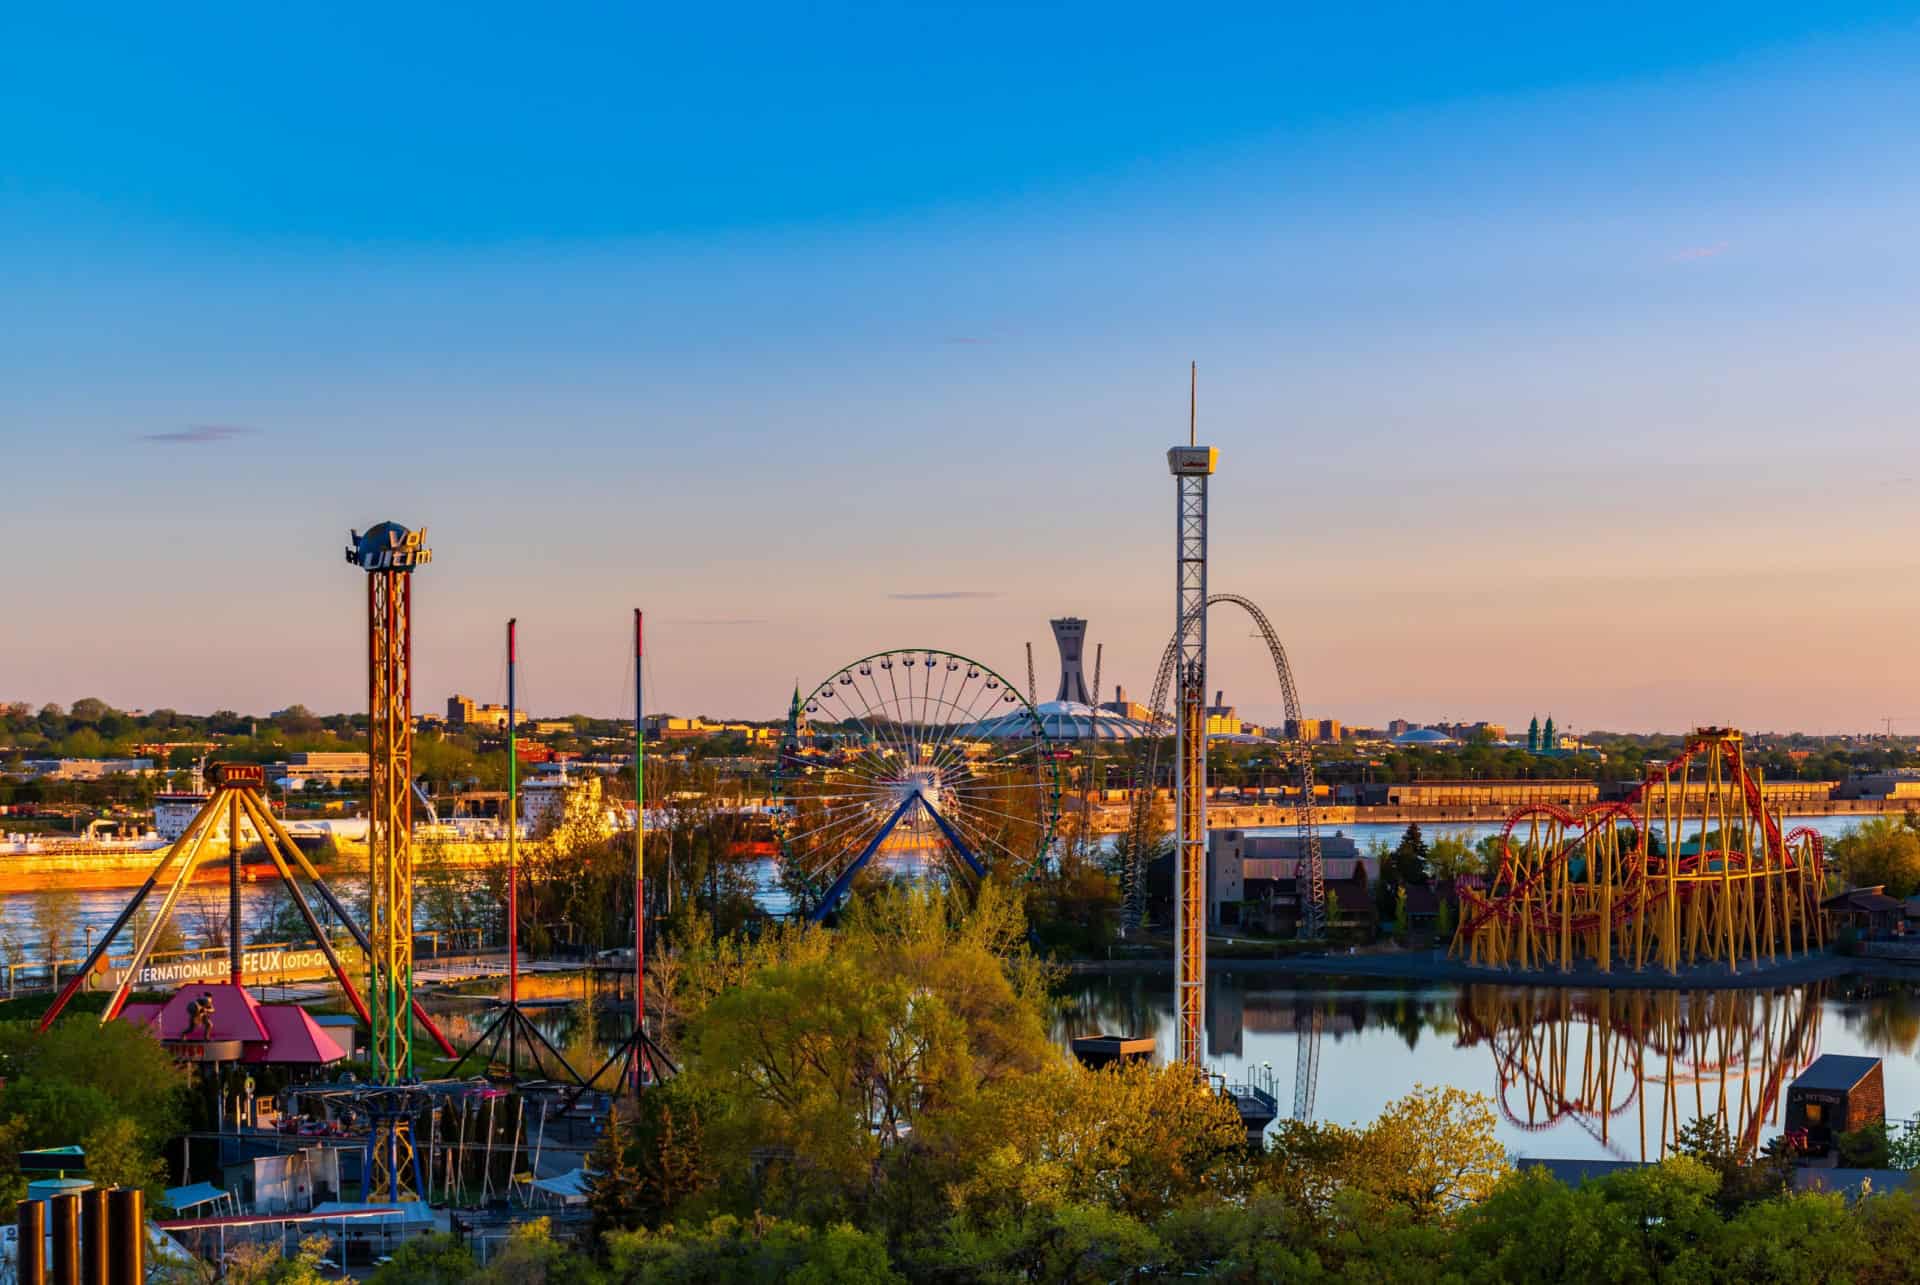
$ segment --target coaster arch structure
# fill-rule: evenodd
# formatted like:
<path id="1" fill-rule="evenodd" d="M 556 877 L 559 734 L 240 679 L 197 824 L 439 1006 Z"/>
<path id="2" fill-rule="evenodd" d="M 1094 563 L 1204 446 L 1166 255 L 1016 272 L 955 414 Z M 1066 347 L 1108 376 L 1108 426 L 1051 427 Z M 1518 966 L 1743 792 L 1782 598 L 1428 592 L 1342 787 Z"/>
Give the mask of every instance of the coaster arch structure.
<path id="1" fill-rule="evenodd" d="M 1176 634 L 1164 650 L 1153 688 L 1148 722 L 1154 734 L 1139 740 L 1135 786 L 1127 830 L 1128 852 L 1121 873 L 1124 926 L 1131 932 L 1144 920 L 1146 908 L 1146 866 L 1150 861 L 1157 771 L 1162 742 L 1173 736 L 1174 726 L 1168 705 L 1181 641 Z M 1297 735 L 1282 742 L 1292 762 L 1301 799 L 1296 824 L 1305 867 L 1300 934 L 1310 940 L 1325 936 L 1327 926 L 1324 864 L 1319 840 L 1312 746 Z M 1248 597 L 1232 593 L 1209 594 L 1206 606 L 1227 605 L 1241 607 L 1267 647 L 1282 694 L 1286 716 L 1298 730 L 1304 722 L 1297 684 L 1283 644 L 1264 611 Z"/>

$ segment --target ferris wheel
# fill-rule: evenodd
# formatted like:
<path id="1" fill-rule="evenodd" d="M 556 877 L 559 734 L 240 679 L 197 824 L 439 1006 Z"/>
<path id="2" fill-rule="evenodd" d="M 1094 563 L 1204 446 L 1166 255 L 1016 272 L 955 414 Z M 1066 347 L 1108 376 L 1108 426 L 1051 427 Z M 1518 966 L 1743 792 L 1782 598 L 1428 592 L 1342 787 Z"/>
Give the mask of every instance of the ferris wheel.
<path id="1" fill-rule="evenodd" d="M 980 662 L 940 649 L 904 649 L 877 653 L 847 664 L 810 689 L 797 689 L 777 772 L 775 821 L 788 885 L 797 889 L 815 921 L 834 910 L 864 871 L 978 880 L 995 871 L 1021 879 L 1045 862 L 1058 820 L 1061 794 L 1055 751 L 1028 699 L 1011 683 Z"/>

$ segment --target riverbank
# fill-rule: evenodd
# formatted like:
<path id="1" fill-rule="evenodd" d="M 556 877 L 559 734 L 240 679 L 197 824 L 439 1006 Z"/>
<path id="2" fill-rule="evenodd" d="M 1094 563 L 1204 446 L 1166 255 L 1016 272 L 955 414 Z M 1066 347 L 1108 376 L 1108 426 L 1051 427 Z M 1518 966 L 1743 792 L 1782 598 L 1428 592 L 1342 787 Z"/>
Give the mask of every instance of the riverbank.
<path id="1" fill-rule="evenodd" d="M 1314 809 L 1315 822 L 1322 832 L 1347 826 L 1420 824 L 1424 826 L 1498 826 L 1516 811 L 1512 805 L 1485 804 L 1470 806 L 1415 805 L 1322 805 Z M 1301 821 L 1300 807 L 1268 803 L 1239 803 L 1223 800 L 1209 800 L 1207 808 L 1208 830 L 1296 827 Z M 1866 818 L 1883 815 L 1902 816 L 1911 800 L 1846 799 L 1795 803 L 1778 817 L 1785 823 L 1830 818 Z M 1095 832 L 1103 834 L 1121 833 L 1130 825 L 1131 803 L 1097 804 L 1093 811 Z M 1156 805 L 1164 818 L 1170 804 L 1163 802 Z"/>
<path id="2" fill-rule="evenodd" d="M 1605 972 L 1589 964 L 1571 970 L 1495 968 L 1471 965 L 1438 950 L 1388 951 L 1294 955 L 1282 958 L 1240 958 L 1208 959 L 1208 974 L 1325 979 L 1612 989 L 1696 990 L 1701 989 L 1767 989 L 1856 976 L 1920 979 L 1920 963 L 1846 956 L 1826 952 L 1746 965 L 1736 970 L 1721 964 L 1698 964 L 1670 974 L 1663 970 L 1620 968 Z M 1069 976 L 1172 975 L 1173 959 L 1168 956 L 1145 959 L 1071 961 L 1065 965 Z"/>
<path id="3" fill-rule="evenodd" d="M 79 892 L 138 888 L 169 854 L 167 846 L 0 855 L 0 895 L 58 889 Z M 506 861 L 505 841 L 436 841 L 429 844 L 415 839 L 416 870 L 429 859 L 457 869 L 483 868 Z M 336 870 L 364 873 L 368 852 L 365 842 L 335 840 L 331 856 L 320 866 L 324 874 Z M 201 863 L 194 874 L 193 884 L 226 882 L 227 856 L 223 841 L 203 847 Z M 242 882 L 275 882 L 278 877 L 273 863 L 257 847 L 242 853 Z M 178 868 L 169 868 L 167 879 L 174 877 Z"/>

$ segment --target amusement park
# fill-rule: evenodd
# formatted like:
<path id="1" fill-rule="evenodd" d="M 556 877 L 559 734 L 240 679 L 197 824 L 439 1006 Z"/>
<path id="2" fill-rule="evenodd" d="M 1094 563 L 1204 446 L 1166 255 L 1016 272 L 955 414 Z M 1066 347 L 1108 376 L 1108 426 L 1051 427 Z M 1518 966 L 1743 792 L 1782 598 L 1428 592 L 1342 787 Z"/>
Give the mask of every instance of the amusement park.
<path id="1" fill-rule="evenodd" d="M 504 622 L 504 784 L 497 860 L 463 885 L 498 927 L 457 958 L 422 951 L 428 838 L 442 824 L 415 764 L 415 705 L 416 581 L 435 565 L 424 531 L 386 521 L 351 536 L 344 558 L 365 580 L 367 799 L 364 865 L 316 859 L 292 832 L 258 762 L 210 761 L 192 815 L 69 968 L 53 963 L 26 1042 L 119 1032 L 150 1042 L 190 1108 L 143 1179 L 128 1181 L 69 1137 L 18 1152 L 29 1191 L 7 1249 L 20 1281 L 147 1279 L 156 1263 L 301 1261 L 396 1280 L 428 1245 L 452 1244 L 476 1269 L 543 1244 L 638 1236 L 676 1203 L 733 1189 L 795 1217 L 853 1172 L 907 1174 L 967 1103 L 989 1135 L 1012 1124 L 1024 1081 L 1094 1111 L 1100 1093 L 1172 1095 L 1144 1111 L 1169 1133 L 1139 1143 L 1208 1166 L 1241 1151 L 1292 1166 L 1332 1111 L 1426 1110 L 1427 1099 L 1387 1100 L 1422 1074 L 1401 1064 L 1423 1033 L 1450 1036 L 1450 1077 L 1490 1085 L 1484 1117 L 1448 1098 L 1448 1128 L 1536 1164 L 1570 1181 L 1695 1154 L 1795 1175 L 1884 1169 L 1920 1143 L 1888 1127 L 1889 1088 L 1910 1102 L 1920 1082 L 1853 1035 L 1822 1051 L 1834 1007 L 1899 1008 L 1896 942 L 1875 973 L 1832 949 L 1888 896 L 1837 885 L 1821 824 L 1791 824 L 1738 729 L 1706 726 L 1592 802 L 1526 802 L 1430 848 L 1413 821 L 1395 846 L 1325 831 L 1319 745 L 1279 632 L 1259 603 L 1210 584 L 1209 495 L 1220 457 L 1190 434 L 1165 454 L 1175 526 L 1172 626 L 1145 706 L 1102 701 L 1103 645 L 1086 672 L 1084 619 L 1053 620 L 1061 674 L 1044 701 L 1028 644 L 1024 679 L 935 644 L 870 650 L 793 689 L 758 787 L 702 788 L 666 737 L 649 744 L 644 614 L 631 610 L 631 717 L 623 762 L 538 828 L 524 825 L 519 620 Z M 1209 689 L 1209 627 L 1247 627 L 1266 657 L 1285 728 L 1226 731 Z M 287 908 L 284 953 L 314 956 L 304 980 L 265 983 L 245 904 L 266 889 Z M 187 899 L 225 894 L 217 931 L 187 966 L 156 963 Z M 731 852 L 753 915 L 722 929 L 713 868 L 690 878 L 675 849 Z M 544 909 L 557 886 L 595 903 L 604 931 L 583 949 L 553 936 Z M 1254 758 L 1267 786 L 1210 786 L 1209 767 Z M 588 818 L 588 837 L 560 843 L 569 816 Z M 1473 868 L 1431 860 L 1446 842 Z"/>

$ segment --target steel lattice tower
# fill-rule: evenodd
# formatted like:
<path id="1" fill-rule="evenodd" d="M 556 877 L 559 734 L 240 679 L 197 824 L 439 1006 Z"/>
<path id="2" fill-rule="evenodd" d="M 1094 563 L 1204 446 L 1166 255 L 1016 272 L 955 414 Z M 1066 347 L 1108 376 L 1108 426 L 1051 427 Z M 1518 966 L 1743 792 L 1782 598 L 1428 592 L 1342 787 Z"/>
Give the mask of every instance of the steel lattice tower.
<path id="1" fill-rule="evenodd" d="M 411 694 L 411 573 L 432 560 L 423 530 L 415 532 L 390 522 L 353 535 L 346 559 L 368 573 L 369 687 L 371 796 L 369 812 L 369 930 L 370 1072 L 375 1086 L 401 1085 L 415 1080 L 412 1038 L 413 942 L 411 812 L 412 705 Z M 409 1180 L 417 1167 L 406 1113 L 375 1113 L 368 1151 L 367 1199 L 404 1199 L 410 1195 Z"/>
<path id="2" fill-rule="evenodd" d="M 1218 456 L 1213 447 L 1171 447 L 1166 458 L 1177 488 L 1176 714 L 1174 921 L 1179 1060 L 1197 1066 L 1203 1059 L 1206 965 L 1206 743 L 1207 487 Z"/>

